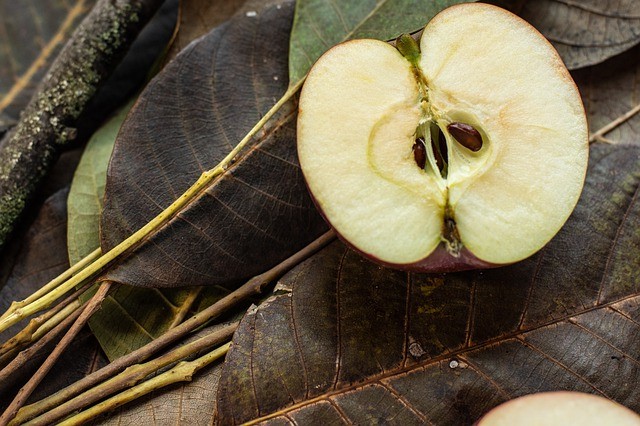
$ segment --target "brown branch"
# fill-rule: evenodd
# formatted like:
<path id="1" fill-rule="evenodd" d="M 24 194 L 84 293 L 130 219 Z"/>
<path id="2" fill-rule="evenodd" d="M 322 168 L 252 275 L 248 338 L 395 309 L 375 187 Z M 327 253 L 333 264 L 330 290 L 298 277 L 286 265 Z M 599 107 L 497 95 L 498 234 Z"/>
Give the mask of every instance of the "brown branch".
<path id="1" fill-rule="evenodd" d="M 37 317 L 30 320 L 27 326 L 13 337 L 0 346 L 0 366 L 3 365 L 7 354 L 21 350 L 38 338 L 38 335 L 42 333 L 42 327 L 49 325 L 49 330 L 43 330 L 47 332 L 59 324 L 63 319 L 57 320 L 60 322 L 51 324 L 50 321 L 53 317 L 65 308 L 73 303 L 78 301 L 79 296 L 85 292 L 91 284 L 87 283 L 81 287 L 54 307 Z"/>
<path id="2" fill-rule="evenodd" d="M 72 413 L 123 390 L 136 385 L 151 374 L 166 366 L 203 351 L 208 350 L 226 341 L 230 340 L 238 325 L 237 321 L 220 329 L 171 351 L 151 361 L 131 366 L 117 376 L 99 385 L 44 414 L 30 421 L 29 424 L 33 426 L 40 425 L 50 425 Z M 22 417 L 16 420 L 15 425 L 25 421 Z"/>
<path id="3" fill-rule="evenodd" d="M 13 360 L 0 371 L 0 382 L 3 382 L 27 363 L 31 358 L 33 356 L 54 339 L 63 331 L 68 327 L 79 317 L 83 310 L 77 310 L 72 314 L 70 315 L 50 331 L 41 339 L 35 344 L 19 353 Z"/>
<path id="4" fill-rule="evenodd" d="M 616 143 L 608 139 L 604 138 L 604 135 L 608 133 L 640 112 L 640 103 L 630 110 L 615 119 L 611 122 L 601 128 L 590 136 L 589 141 L 591 143 L 598 141 L 608 143 Z"/>
<path id="5" fill-rule="evenodd" d="M 172 368 L 144 382 L 106 400 L 101 402 L 87 410 L 71 416 L 58 424 L 61 426 L 72 426 L 85 423 L 90 420 L 95 418 L 104 413 L 115 410 L 117 408 L 142 396 L 163 388 L 180 382 L 191 381 L 193 376 L 200 370 L 223 357 L 225 357 L 231 345 L 230 342 L 192 361 L 182 361 Z"/>
<path id="6" fill-rule="evenodd" d="M 100 0 L 79 26 L 54 63 L 23 113 L 17 125 L 7 134 L 0 150 L 0 250 L 4 246 L 27 207 L 34 197 L 45 176 L 55 163 L 61 149 L 75 138 L 77 120 L 99 88 L 107 79 L 140 31 L 159 7 L 164 0 Z"/>
<path id="7" fill-rule="evenodd" d="M 23 408 L 19 414 L 21 421 L 27 421 L 60 405 L 77 395 L 118 374 L 130 366 L 146 360 L 159 351 L 195 330 L 250 297 L 261 293 L 267 285 L 281 276 L 289 270 L 321 249 L 335 239 L 334 231 L 329 231 L 300 251 L 268 271 L 253 278 L 236 290 L 201 312 L 142 347 L 114 361 L 108 365 L 44 399 Z"/>
<path id="8" fill-rule="evenodd" d="M 42 365 L 25 385 L 21 388 L 16 396 L 0 418 L 0 426 L 6 426 L 16 415 L 18 411 L 50 370 L 61 355 L 86 323 L 93 313 L 99 309 L 102 302 L 106 297 L 112 285 L 110 282 L 103 282 L 96 293 L 87 304 L 71 327 Z"/>

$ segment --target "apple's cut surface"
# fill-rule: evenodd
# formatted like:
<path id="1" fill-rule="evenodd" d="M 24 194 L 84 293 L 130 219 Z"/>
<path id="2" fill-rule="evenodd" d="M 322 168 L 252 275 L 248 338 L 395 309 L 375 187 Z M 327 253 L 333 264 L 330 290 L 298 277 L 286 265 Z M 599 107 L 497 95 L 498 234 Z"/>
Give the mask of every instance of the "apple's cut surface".
<path id="1" fill-rule="evenodd" d="M 511 400 L 491 410 L 477 422 L 477 426 L 627 426 L 640 426 L 640 416 L 624 406 L 603 397 L 585 393 L 564 391 L 556 391 L 533 394 Z"/>
<path id="2" fill-rule="evenodd" d="M 298 122 L 298 155 L 304 175 L 316 205 L 340 237 L 363 254 L 384 264 L 419 271 L 443 271 L 496 266 L 520 261 L 538 251 L 559 231 L 576 205 L 584 183 L 588 157 L 588 133 L 584 110 L 577 88 L 556 51 L 540 33 L 518 17 L 495 6 L 468 3 L 451 7 L 438 14 L 425 28 L 419 45 L 408 36 L 400 37 L 397 48 L 381 41 L 365 39 L 346 42 L 327 51 L 311 69 L 301 93 Z"/>

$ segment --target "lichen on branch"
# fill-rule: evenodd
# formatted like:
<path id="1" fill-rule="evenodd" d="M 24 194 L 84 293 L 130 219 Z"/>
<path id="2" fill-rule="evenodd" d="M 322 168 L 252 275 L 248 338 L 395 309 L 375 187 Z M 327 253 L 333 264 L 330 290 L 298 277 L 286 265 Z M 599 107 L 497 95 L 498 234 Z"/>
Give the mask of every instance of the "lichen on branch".
<path id="1" fill-rule="evenodd" d="M 102 84 L 106 81 L 140 31 L 162 4 L 164 0 L 100 0 L 77 29 L 46 75 L 14 128 L 7 134 L 0 146 L 0 249 L 2 249 L 36 193 L 41 183 L 54 164 L 62 148 L 76 137 L 77 120 Z"/>

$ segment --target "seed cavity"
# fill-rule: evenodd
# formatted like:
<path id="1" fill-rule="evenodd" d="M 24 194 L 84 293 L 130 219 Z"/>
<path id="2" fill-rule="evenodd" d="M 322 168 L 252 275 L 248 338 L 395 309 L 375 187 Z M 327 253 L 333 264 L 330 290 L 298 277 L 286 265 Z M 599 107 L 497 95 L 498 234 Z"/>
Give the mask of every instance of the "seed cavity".
<path id="1" fill-rule="evenodd" d="M 427 157 L 426 147 L 425 146 L 425 142 L 423 138 L 417 138 L 414 143 L 413 148 L 414 159 L 416 163 L 420 169 L 425 169 Z"/>
<path id="2" fill-rule="evenodd" d="M 458 143 L 473 152 L 479 151 L 483 145 L 482 135 L 472 126 L 468 124 L 457 122 L 455 122 L 448 125 L 447 129 Z"/>

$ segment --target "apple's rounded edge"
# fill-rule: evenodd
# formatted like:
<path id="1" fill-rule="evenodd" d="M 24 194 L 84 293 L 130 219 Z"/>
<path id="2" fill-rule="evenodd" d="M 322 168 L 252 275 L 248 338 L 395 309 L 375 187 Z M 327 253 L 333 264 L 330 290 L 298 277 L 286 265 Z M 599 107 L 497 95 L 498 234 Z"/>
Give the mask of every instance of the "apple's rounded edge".
<path id="1" fill-rule="evenodd" d="M 640 415 L 634 411 L 615 401 L 593 394 L 575 391 L 563 390 L 556 390 L 529 394 L 511 399 L 495 406 L 482 415 L 479 419 L 474 422 L 472 426 L 490 426 L 500 424 L 514 424 L 509 421 L 514 420 L 510 416 L 522 411 L 522 408 L 533 405 L 535 409 L 538 404 L 538 409 L 545 407 L 564 405 L 575 409 L 579 409 L 581 405 L 585 404 L 594 405 L 594 404 L 601 405 L 617 412 L 616 418 L 624 423 L 625 426 L 640 426 Z M 505 421 L 496 420 L 502 415 L 508 416 L 501 419 Z M 595 419 L 596 421 L 605 419 Z M 570 415 L 570 411 L 566 414 Z M 604 425 L 609 423 L 601 423 Z"/>
<path id="2" fill-rule="evenodd" d="M 530 23 L 521 17 L 504 8 L 493 4 L 477 2 L 466 2 L 452 5 L 442 10 L 433 17 L 427 24 L 423 30 L 421 37 L 426 33 L 426 28 L 433 23 L 437 24 L 439 20 L 444 18 L 451 13 L 455 12 L 459 9 L 472 8 L 482 8 L 488 10 L 495 10 L 500 11 L 508 15 L 512 19 L 519 22 L 530 29 L 534 33 L 538 35 L 547 45 L 553 54 L 555 61 L 555 67 L 563 78 L 574 88 L 578 98 L 581 99 L 580 91 L 558 51 L 549 40 L 536 28 Z M 586 110 L 582 101 L 580 103 L 582 111 L 582 115 L 585 119 L 586 136 L 585 141 L 588 147 L 589 143 L 589 136 Z"/>
<path id="3" fill-rule="evenodd" d="M 586 151 L 582 179 L 582 187 L 580 192 L 576 198 L 573 206 L 561 226 L 550 237 L 546 242 L 530 255 L 512 263 L 516 263 L 533 256 L 553 239 L 560 231 L 575 209 L 580 199 L 580 195 L 584 187 L 586 180 L 589 162 L 590 152 L 590 146 L 589 125 L 586 111 L 579 88 L 558 52 L 551 42 L 536 28 L 530 23 L 521 17 L 504 8 L 493 4 L 477 2 L 466 2 L 452 5 L 442 10 L 433 17 L 427 24 L 423 30 L 421 37 L 426 33 L 429 26 L 433 24 L 437 25 L 439 20 L 446 19 L 448 15 L 459 10 L 480 8 L 482 9 L 499 11 L 506 14 L 512 19 L 527 27 L 541 39 L 546 44 L 554 59 L 554 66 L 562 78 L 573 88 L 575 96 L 579 101 L 581 116 L 583 118 L 584 142 Z M 477 258 L 467 251 L 470 256 L 476 260 L 489 266 L 480 266 L 476 268 L 467 268 L 470 269 L 487 269 L 507 265 L 499 264 L 491 264 L 483 261 Z"/>
<path id="4" fill-rule="evenodd" d="M 489 269 L 500 267 L 505 265 L 489 263 L 477 258 L 464 247 L 456 258 L 448 253 L 445 247 L 442 243 L 428 256 L 420 261 L 408 264 L 396 264 L 383 261 L 368 253 L 364 253 L 346 242 L 345 243 L 368 259 L 383 266 L 395 269 L 418 273 L 445 273 Z"/>
<path id="5" fill-rule="evenodd" d="M 365 252 L 355 246 L 344 237 L 330 222 L 319 204 L 308 187 L 308 183 L 305 179 L 309 195 L 313 202 L 317 211 L 321 216 L 329 227 L 333 230 L 339 240 L 350 249 L 376 264 L 393 269 L 419 273 L 439 273 L 458 272 L 472 270 L 490 269 L 509 265 L 507 264 L 496 264 L 487 262 L 480 259 L 463 247 L 459 255 L 455 257 L 449 254 L 443 243 L 440 243 L 436 249 L 429 255 L 420 261 L 407 264 L 401 264 L 386 262 L 371 254 Z"/>
<path id="6" fill-rule="evenodd" d="M 406 264 L 401 264 L 386 262 L 371 254 L 364 252 L 352 244 L 345 238 L 334 228 L 332 227 L 337 237 L 348 247 L 365 258 L 381 266 L 397 270 L 418 273 L 445 273 L 489 269 L 500 267 L 507 265 L 489 263 L 477 258 L 465 248 L 462 249 L 458 257 L 454 257 L 449 254 L 442 243 L 427 257 L 417 262 Z M 328 220 L 327 223 L 331 226 Z M 321 213 L 323 217 L 327 218 Z"/>
<path id="7" fill-rule="evenodd" d="M 533 33 L 537 34 L 542 41 L 548 46 L 554 57 L 555 61 L 555 67 L 559 73 L 574 89 L 579 99 L 581 98 L 579 89 L 558 51 L 544 34 L 543 34 L 528 21 L 504 8 L 493 4 L 477 2 L 467 2 L 455 4 L 444 9 L 435 15 L 426 25 L 425 29 L 433 22 L 437 24 L 438 20 L 459 9 L 472 8 L 482 8 L 488 10 L 494 10 L 502 12 L 506 14 L 512 19 L 522 24 L 530 29 Z M 583 102 L 579 102 L 582 108 L 582 116 L 585 117 L 585 124 L 587 127 L 586 111 Z M 588 131 L 586 131 L 586 141 L 588 146 L 589 140 Z"/>

